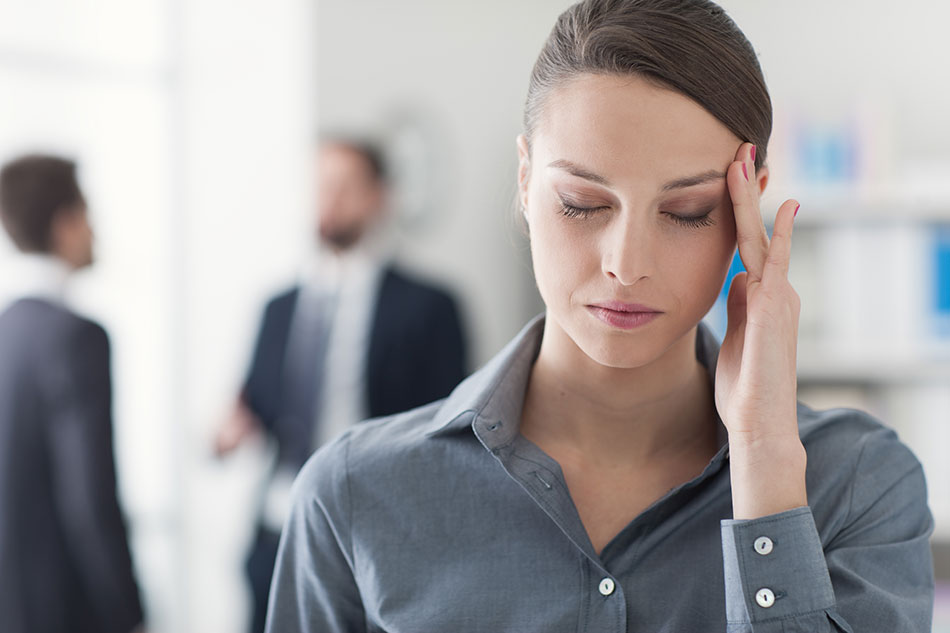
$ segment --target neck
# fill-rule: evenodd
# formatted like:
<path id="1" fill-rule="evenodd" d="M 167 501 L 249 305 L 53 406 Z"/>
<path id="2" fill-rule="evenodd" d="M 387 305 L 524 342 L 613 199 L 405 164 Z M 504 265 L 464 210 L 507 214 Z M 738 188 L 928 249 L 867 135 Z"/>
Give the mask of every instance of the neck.
<path id="1" fill-rule="evenodd" d="M 64 277 L 74 272 L 77 268 L 66 256 L 55 251 L 43 252 L 31 252 L 20 252 L 17 257 L 24 265 L 47 269 L 62 274 Z"/>
<path id="2" fill-rule="evenodd" d="M 715 445 L 717 428 L 711 422 L 714 400 L 707 372 L 695 356 L 696 328 L 691 330 L 648 365 L 632 368 L 614 368 L 598 364 L 582 350 L 549 318 L 546 322 L 541 348 L 530 378 L 523 413 L 522 434 L 546 450 L 570 454 L 578 460 L 617 464 L 644 463 L 676 458 L 686 452 L 706 450 Z"/>

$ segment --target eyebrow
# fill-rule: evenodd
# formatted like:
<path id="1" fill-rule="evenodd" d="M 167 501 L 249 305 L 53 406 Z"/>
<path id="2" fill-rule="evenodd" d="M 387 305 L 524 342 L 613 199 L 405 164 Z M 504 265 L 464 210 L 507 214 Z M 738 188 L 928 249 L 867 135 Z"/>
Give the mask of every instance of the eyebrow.
<path id="1" fill-rule="evenodd" d="M 715 170 L 709 170 L 700 174 L 670 181 L 662 186 L 662 191 L 670 191 L 687 188 L 720 180 L 725 179 L 726 173 Z M 566 171 L 572 175 L 605 186 L 610 186 L 609 180 L 603 176 L 589 170 L 564 159 L 559 159 L 552 162 L 547 166 Z"/>
<path id="2" fill-rule="evenodd" d="M 686 188 L 721 180 L 725 179 L 726 174 L 715 170 L 710 170 L 700 174 L 679 179 L 666 183 L 662 188 L 663 191 L 668 191 Z"/>
<path id="3" fill-rule="evenodd" d="M 590 171 L 571 162 L 563 159 L 559 159 L 550 163 L 548 166 L 566 171 L 572 175 L 592 182 L 606 186 L 610 185 L 609 180 L 600 175 Z"/>

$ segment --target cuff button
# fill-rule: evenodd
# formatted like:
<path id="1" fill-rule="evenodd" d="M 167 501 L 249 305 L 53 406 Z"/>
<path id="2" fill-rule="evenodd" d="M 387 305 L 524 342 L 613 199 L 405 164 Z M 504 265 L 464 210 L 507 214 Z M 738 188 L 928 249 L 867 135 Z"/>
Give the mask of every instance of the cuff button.
<path id="1" fill-rule="evenodd" d="M 770 554 L 773 550 L 773 541 L 769 538 L 765 536 L 759 536 L 754 542 L 754 548 L 757 553 L 764 556 Z"/>

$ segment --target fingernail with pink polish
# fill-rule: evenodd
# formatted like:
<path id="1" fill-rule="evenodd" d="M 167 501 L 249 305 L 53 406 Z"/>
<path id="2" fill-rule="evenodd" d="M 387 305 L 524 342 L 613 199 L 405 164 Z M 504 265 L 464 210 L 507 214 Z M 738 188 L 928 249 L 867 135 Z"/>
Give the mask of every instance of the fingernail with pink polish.
<path id="1" fill-rule="evenodd" d="M 743 161 L 742 165 L 742 169 L 744 176 L 747 181 L 749 180 L 746 164 Z"/>
<path id="2" fill-rule="evenodd" d="M 800 203 L 798 206 L 797 204 L 793 217 L 797 217 L 798 212 L 800 208 Z"/>
<path id="3" fill-rule="evenodd" d="M 756 156 L 756 146 L 754 145 L 752 145 L 751 152 L 751 159 L 754 163 Z"/>

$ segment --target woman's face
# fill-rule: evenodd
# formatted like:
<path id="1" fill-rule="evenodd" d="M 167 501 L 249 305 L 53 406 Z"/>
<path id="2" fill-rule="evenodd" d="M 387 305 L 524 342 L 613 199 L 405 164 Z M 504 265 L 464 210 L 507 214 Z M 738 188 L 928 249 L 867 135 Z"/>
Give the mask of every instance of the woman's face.
<path id="1" fill-rule="evenodd" d="M 634 77 L 583 75 L 554 89 L 547 98 L 534 134 L 530 156 L 523 138 L 519 138 L 521 201 L 525 208 L 537 285 L 547 308 L 549 326 L 560 328 L 588 356 L 603 365 L 621 368 L 641 367 L 656 359 L 700 321 L 719 294 L 736 245 L 736 228 L 724 174 L 742 142 L 713 116 L 689 98 Z M 760 170 L 763 186 L 766 171 Z"/>

